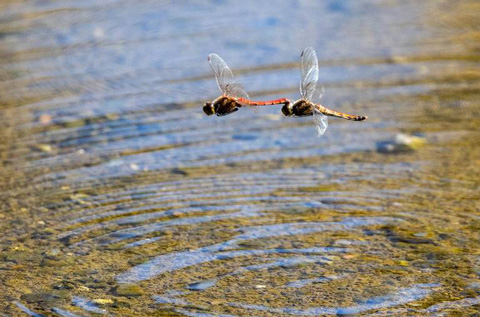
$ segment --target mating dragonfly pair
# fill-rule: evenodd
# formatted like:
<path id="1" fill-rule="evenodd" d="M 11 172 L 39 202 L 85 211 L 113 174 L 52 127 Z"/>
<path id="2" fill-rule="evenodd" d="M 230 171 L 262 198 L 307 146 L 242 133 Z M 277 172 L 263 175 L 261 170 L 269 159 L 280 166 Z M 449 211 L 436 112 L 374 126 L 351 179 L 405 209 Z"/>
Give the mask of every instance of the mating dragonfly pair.
<path id="1" fill-rule="evenodd" d="M 222 95 L 211 102 L 207 102 L 203 108 L 204 112 L 208 115 L 224 116 L 237 111 L 241 106 L 255 106 L 278 105 L 283 104 L 282 113 L 286 116 L 302 117 L 307 116 L 312 116 L 319 136 L 324 134 L 328 126 L 328 121 L 327 116 L 331 116 L 356 121 L 363 121 L 367 119 L 367 116 L 362 116 L 352 115 L 332 110 L 314 101 L 319 100 L 323 94 L 323 87 L 319 94 L 315 96 L 319 74 L 318 61 L 315 51 L 312 47 L 305 48 L 301 55 L 301 75 L 300 92 L 301 98 L 293 103 L 289 100 L 284 98 L 266 101 L 252 101 L 242 86 L 236 83 L 232 72 L 224 60 L 214 53 L 210 54 L 208 59 L 216 78 L 217 83 L 222 93 Z"/>

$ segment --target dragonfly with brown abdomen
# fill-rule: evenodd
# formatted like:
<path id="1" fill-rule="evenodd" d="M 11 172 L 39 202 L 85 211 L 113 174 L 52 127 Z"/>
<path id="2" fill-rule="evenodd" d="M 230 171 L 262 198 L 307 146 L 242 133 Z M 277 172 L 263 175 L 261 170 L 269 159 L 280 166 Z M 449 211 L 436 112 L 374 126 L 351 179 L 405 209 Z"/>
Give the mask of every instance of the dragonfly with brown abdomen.
<path id="1" fill-rule="evenodd" d="M 312 101 L 321 98 L 323 94 L 323 86 L 320 93 L 314 100 L 319 74 L 318 61 L 315 51 L 312 47 L 307 47 L 301 54 L 301 77 L 300 90 L 301 98 L 293 103 L 286 104 L 282 107 L 282 111 L 285 116 L 303 117 L 304 116 L 312 116 L 315 123 L 318 136 L 322 136 L 325 132 L 328 126 L 328 121 L 327 116 L 331 116 L 356 121 L 363 121 L 367 119 L 367 116 L 352 115 L 336 111 L 325 107 L 319 103 Z"/>
<path id="2" fill-rule="evenodd" d="M 242 85 L 236 83 L 232 72 L 224 60 L 214 53 L 209 55 L 208 60 L 213 71 L 218 85 L 222 95 L 211 102 L 207 102 L 203 108 L 204 112 L 208 115 L 216 114 L 218 116 L 222 116 L 230 114 L 237 111 L 243 106 L 256 106 L 277 105 L 281 104 L 285 105 L 290 103 L 289 99 L 284 98 L 266 101 L 252 101 L 246 92 Z"/>

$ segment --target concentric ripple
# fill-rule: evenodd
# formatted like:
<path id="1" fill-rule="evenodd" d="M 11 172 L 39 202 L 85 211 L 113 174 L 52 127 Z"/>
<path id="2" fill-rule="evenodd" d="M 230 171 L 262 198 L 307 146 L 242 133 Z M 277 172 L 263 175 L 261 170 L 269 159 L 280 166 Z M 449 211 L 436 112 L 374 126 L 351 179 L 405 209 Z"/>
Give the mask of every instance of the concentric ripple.
<path id="1" fill-rule="evenodd" d="M 473 315 L 479 311 L 480 299 L 479 119 L 480 75 L 478 68 L 478 4 L 474 1 L 283 1 L 211 1 L 30 1 L 6 0 L 0 2 L 0 284 L 0 316 L 319 316 L 323 315 L 420 316 Z M 370 117 L 363 123 L 330 118 L 327 133 L 318 139 L 312 118 L 284 118 L 278 106 L 264 107 L 257 112 L 245 108 L 227 117 L 204 116 L 201 105 L 220 94 L 205 57 L 215 51 L 232 67 L 236 78 L 256 100 L 284 97 L 298 99 L 299 54 L 305 46 L 314 46 L 319 55 L 320 79 L 326 93 L 321 103 L 336 110 Z"/>

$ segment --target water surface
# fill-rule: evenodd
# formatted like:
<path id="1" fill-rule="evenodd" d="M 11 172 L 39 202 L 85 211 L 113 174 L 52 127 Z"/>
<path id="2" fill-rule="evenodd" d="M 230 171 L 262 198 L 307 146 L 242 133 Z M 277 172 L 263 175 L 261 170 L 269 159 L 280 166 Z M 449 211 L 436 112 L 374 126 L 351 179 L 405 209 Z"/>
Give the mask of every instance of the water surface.
<path id="1" fill-rule="evenodd" d="M 159 1 L 5 1 L 0 4 L 0 249 L 0 312 L 2 316 L 295 316 L 342 315 L 454 316 L 475 314 L 480 308 L 480 160 L 480 87 L 479 4 L 474 1 L 284 1 L 272 2 L 241 1 L 181 2 Z M 319 57 L 320 79 L 325 88 L 324 104 L 338 110 L 370 117 L 363 123 L 331 119 L 326 135 L 317 139 L 311 118 L 284 118 L 278 107 L 266 107 L 257 113 L 244 109 L 227 117 L 206 117 L 201 110 L 202 104 L 220 94 L 205 59 L 211 51 L 220 54 L 231 66 L 238 80 L 256 100 L 277 97 L 298 98 L 299 54 L 305 46 L 314 46 Z M 421 137 L 424 144 L 413 150 L 382 154 L 381 148 L 400 133 Z"/>

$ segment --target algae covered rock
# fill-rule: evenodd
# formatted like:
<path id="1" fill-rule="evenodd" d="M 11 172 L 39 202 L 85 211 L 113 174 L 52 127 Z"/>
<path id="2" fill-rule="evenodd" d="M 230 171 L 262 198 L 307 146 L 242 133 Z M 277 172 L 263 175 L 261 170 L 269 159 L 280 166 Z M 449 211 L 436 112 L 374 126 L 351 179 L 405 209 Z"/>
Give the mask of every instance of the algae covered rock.
<path id="1" fill-rule="evenodd" d="M 115 289 L 114 293 L 119 296 L 131 297 L 135 297 L 140 296 L 144 294 L 144 292 L 140 286 L 136 284 L 122 284 L 118 286 Z"/>

